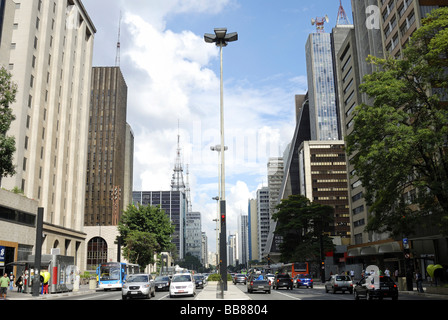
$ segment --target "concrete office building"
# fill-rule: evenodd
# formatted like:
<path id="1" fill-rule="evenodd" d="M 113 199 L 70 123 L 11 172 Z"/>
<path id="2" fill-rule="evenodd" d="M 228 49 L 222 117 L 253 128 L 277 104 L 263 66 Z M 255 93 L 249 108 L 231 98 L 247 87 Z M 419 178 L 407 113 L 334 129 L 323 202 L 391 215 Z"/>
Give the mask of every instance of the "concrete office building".
<path id="1" fill-rule="evenodd" d="M 402 51 L 413 32 L 421 26 L 421 20 L 426 14 L 442 5 L 446 5 L 446 1 L 428 0 L 366 0 L 362 1 L 352 0 L 353 22 L 354 27 L 344 40 L 336 54 L 336 67 L 343 135 L 350 135 L 353 130 L 355 107 L 361 103 L 372 104 L 371 100 L 364 94 L 358 91 L 358 87 L 364 76 L 373 72 L 375 67 L 366 61 L 368 55 L 380 57 L 392 57 L 399 60 L 402 56 Z M 347 253 L 352 263 L 363 259 L 365 263 L 387 259 L 390 268 L 399 268 L 403 271 L 401 242 L 390 238 L 390 235 L 364 231 L 369 217 L 369 209 L 363 197 L 365 191 L 362 184 L 348 158 L 347 167 L 351 226 L 352 241 Z"/>
<path id="2" fill-rule="evenodd" d="M 11 105 L 15 118 L 7 135 L 14 135 L 17 149 L 13 157 L 17 172 L 14 176 L 2 179 L 2 187 L 9 190 L 16 188 L 23 190 L 25 196 L 38 202 L 38 206 L 44 208 L 44 232 L 46 236 L 43 242 L 42 253 L 47 254 L 55 247 L 64 255 L 74 256 L 77 266 L 83 266 L 85 257 L 84 244 L 86 236 L 83 231 L 85 198 L 85 175 L 86 169 L 91 70 L 94 36 L 96 30 L 81 1 L 77 0 L 61 1 L 26 0 L 13 2 L 7 0 L 1 2 L 3 18 L 2 41 L 9 41 L 1 51 L 1 59 L 13 76 L 13 80 L 18 86 L 16 102 Z M 1 236 L 8 239 L 11 235 L 7 233 Z"/>
<path id="3" fill-rule="evenodd" d="M 238 218 L 238 233 L 237 231 L 238 239 L 238 260 L 240 264 L 242 264 L 247 265 L 247 264 L 249 260 L 249 248 L 248 244 L 249 236 L 248 219 L 248 215 L 239 215 Z"/>
<path id="4" fill-rule="evenodd" d="M 275 212 L 275 208 L 278 203 L 279 194 L 283 178 L 284 172 L 284 166 L 282 157 L 272 157 L 268 159 L 267 169 L 267 173 L 269 193 L 269 212 L 270 218 Z"/>
<path id="5" fill-rule="evenodd" d="M 330 234 L 335 244 L 342 245 L 350 245 L 350 223 L 348 199 L 347 184 L 346 159 L 343 141 L 304 141 L 299 148 L 300 193 L 308 198 L 312 202 L 334 207 L 334 224 L 331 229 Z"/>
<path id="6" fill-rule="evenodd" d="M 248 202 L 248 257 L 249 261 L 254 260 L 259 260 L 259 250 L 258 227 L 258 216 L 257 203 L 257 199 L 249 199 Z"/>
<path id="7" fill-rule="evenodd" d="M 208 238 L 206 234 L 206 232 L 201 232 L 202 236 L 201 238 L 202 244 L 202 262 L 204 267 L 207 268 L 209 267 L 209 263 L 208 246 Z"/>
<path id="8" fill-rule="evenodd" d="M 270 221 L 271 221 L 269 213 L 269 187 L 263 187 L 257 190 L 257 211 L 258 241 L 258 254 L 260 261 L 262 258 L 264 253 L 268 238 L 270 229 Z"/>

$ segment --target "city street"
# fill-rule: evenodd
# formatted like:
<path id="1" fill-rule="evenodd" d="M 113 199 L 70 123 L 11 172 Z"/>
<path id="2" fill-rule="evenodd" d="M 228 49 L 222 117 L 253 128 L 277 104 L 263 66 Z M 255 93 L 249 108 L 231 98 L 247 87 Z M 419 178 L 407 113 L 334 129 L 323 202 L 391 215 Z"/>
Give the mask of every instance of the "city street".
<path id="1" fill-rule="evenodd" d="M 234 286 L 248 297 L 248 300 L 261 301 L 291 301 L 306 300 L 310 301 L 314 300 L 325 301 L 354 301 L 354 297 L 352 294 L 339 292 L 335 294 L 331 293 L 325 293 L 324 287 L 319 284 L 312 288 L 304 288 L 289 290 L 284 289 L 272 290 L 270 294 L 262 292 L 247 293 L 246 286 L 242 284 L 236 285 L 229 283 L 229 286 Z M 47 297 L 48 300 L 75 300 L 79 301 L 86 300 L 99 300 L 103 301 L 114 300 L 121 300 L 121 291 L 110 291 L 96 290 L 98 291 L 75 295 L 70 293 L 56 295 Z M 415 292 L 400 292 L 399 300 L 410 301 L 427 301 L 448 299 L 448 296 L 444 297 L 439 295 L 418 294 Z M 165 301 L 186 302 L 195 300 L 203 289 L 197 289 L 196 297 L 180 297 L 170 298 L 168 291 L 156 292 L 155 296 L 148 300 L 148 302 L 155 301 Z M 216 285 L 213 283 L 207 285 L 214 286 Z M 144 299 L 135 299 L 138 300 L 146 300 Z"/>

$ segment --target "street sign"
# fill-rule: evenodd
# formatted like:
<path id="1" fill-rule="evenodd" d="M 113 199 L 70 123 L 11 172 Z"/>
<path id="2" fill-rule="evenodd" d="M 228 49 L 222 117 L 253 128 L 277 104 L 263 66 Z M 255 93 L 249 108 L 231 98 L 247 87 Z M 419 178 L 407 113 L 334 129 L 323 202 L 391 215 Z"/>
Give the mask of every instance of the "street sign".
<path id="1" fill-rule="evenodd" d="M 4 246 L 0 246 L 0 266 L 4 266 L 5 264 L 5 251 L 6 251 Z"/>

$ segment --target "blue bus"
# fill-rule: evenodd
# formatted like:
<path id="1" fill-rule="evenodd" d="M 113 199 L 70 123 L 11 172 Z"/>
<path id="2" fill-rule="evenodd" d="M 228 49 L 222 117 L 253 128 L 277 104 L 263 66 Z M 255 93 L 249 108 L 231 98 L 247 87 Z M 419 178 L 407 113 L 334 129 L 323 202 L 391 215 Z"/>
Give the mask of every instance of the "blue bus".
<path id="1" fill-rule="evenodd" d="M 96 271 L 98 278 L 98 288 L 101 288 L 105 290 L 114 289 L 122 289 L 123 284 L 126 279 L 126 276 L 129 274 L 139 273 L 139 266 L 136 264 L 132 264 L 120 262 L 107 262 L 99 265 Z"/>

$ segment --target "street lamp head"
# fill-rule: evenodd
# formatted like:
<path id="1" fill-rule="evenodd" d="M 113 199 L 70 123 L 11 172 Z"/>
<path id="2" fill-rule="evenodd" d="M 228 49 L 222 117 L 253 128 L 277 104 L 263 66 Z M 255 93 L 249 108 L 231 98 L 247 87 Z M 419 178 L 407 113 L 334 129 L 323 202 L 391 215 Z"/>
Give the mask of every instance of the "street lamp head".
<path id="1" fill-rule="evenodd" d="M 214 31 L 215 34 L 218 39 L 224 39 L 226 35 L 227 31 L 227 28 L 215 28 Z"/>
<path id="2" fill-rule="evenodd" d="M 217 46 L 221 46 L 223 47 L 227 46 L 227 43 L 230 42 L 237 41 L 238 39 L 238 34 L 235 32 L 227 34 L 227 29 L 225 28 L 215 28 L 214 30 L 215 34 L 210 34 L 208 33 L 204 34 L 204 39 L 206 43 L 216 43 Z"/>

